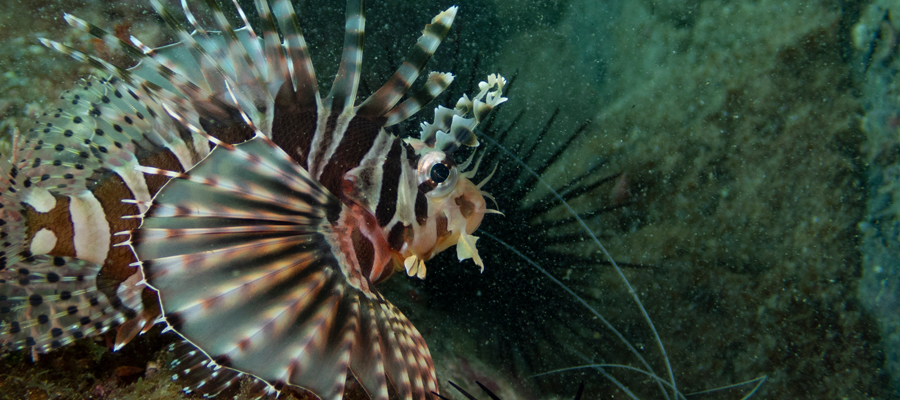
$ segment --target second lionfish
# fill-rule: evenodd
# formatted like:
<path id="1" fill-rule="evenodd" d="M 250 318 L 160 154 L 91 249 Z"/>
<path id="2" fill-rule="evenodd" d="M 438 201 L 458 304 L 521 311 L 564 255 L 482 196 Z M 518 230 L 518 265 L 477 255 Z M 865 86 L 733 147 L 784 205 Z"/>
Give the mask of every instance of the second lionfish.
<path id="1" fill-rule="evenodd" d="M 288 0 L 254 1 L 262 28 L 259 36 L 236 5 L 245 27 L 234 29 L 216 3 L 209 1 L 218 31 L 205 31 L 186 5 L 182 8 L 193 33 L 154 0 L 155 11 L 178 33 L 180 43 L 154 50 L 133 38 L 124 40 L 68 14 L 65 21 L 141 62 L 129 70 L 51 40 L 42 43 L 93 66 L 103 78 L 89 79 L 64 94 L 56 107 L 38 120 L 37 127 L 15 138 L 9 169 L 3 173 L 0 199 L 3 246 L 0 268 L 0 343 L 6 350 L 26 349 L 36 356 L 84 337 L 116 329 L 116 349 L 160 321 L 185 339 L 174 365 L 187 390 L 214 396 L 247 376 L 256 377 L 259 393 L 271 393 L 285 385 L 302 386 L 322 398 L 341 399 L 349 372 L 374 399 L 386 399 L 391 385 L 402 399 L 423 398 L 437 388 L 434 365 L 425 341 L 409 320 L 373 286 L 399 271 L 424 279 L 425 261 L 455 244 L 459 260 L 470 259 L 483 268 L 472 234 L 488 211 L 480 185 L 473 184 L 472 157 L 458 165 L 451 156 L 461 146 L 478 146 L 475 127 L 502 101 L 503 78 L 492 74 L 473 97 L 463 96 L 453 108 L 437 107 L 434 123 L 422 123 L 420 139 L 400 139 L 383 129 L 411 117 L 451 84 L 452 74 L 431 72 L 421 89 L 401 101 L 450 28 L 458 8 L 452 7 L 435 16 L 389 81 L 363 101 L 357 102 L 365 21 L 363 1 L 348 0 L 343 51 L 331 92 L 322 97 L 295 12 Z"/>

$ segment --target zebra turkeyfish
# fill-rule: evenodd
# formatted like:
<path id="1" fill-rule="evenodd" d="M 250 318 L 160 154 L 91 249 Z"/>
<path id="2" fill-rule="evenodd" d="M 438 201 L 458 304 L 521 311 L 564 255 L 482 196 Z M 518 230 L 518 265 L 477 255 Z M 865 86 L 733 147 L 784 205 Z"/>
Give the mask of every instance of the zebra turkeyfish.
<path id="1" fill-rule="evenodd" d="M 367 99 L 357 102 L 365 22 L 363 0 L 348 0 L 340 66 L 329 93 L 322 97 L 294 8 L 288 0 L 254 1 L 262 27 L 258 36 L 235 1 L 235 9 L 245 26 L 234 29 L 217 2 L 208 1 L 218 30 L 203 29 L 184 0 L 182 10 L 192 33 L 156 0 L 150 4 L 178 35 L 178 43 L 153 50 L 133 37 L 126 41 L 69 14 L 63 17 L 70 25 L 139 60 L 138 65 L 127 69 L 52 40 L 42 39 L 42 44 L 93 66 L 97 73 L 65 93 L 32 129 L 14 138 L 8 169 L 0 176 L 0 238 L 4 239 L 0 263 L 0 345 L 6 350 L 28 350 L 34 357 L 80 338 L 115 330 L 115 350 L 160 322 L 186 340 L 176 348 L 175 377 L 185 382 L 185 391 L 214 396 L 249 376 L 262 396 L 290 385 L 304 388 L 323 398 L 341 399 L 349 372 L 373 399 L 387 399 L 390 385 L 402 399 L 421 398 L 438 390 L 433 362 L 425 341 L 410 321 L 373 286 L 399 271 L 424 279 L 426 260 L 455 245 L 459 260 L 471 259 L 483 270 L 473 233 L 488 210 L 481 184 L 471 182 L 478 167 L 473 155 L 457 165 L 452 154 L 461 147 L 478 147 L 474 128 L 501 102 L 505 78 L 494 74 L 478 85 L 478 94 L 462 96 L 453 108 L 436 107 L 434 123 L 422 123 L 420 138 L 400 138 L 384 130 L 414 115 L 452 83 L 452 73 L 430 73 L 420 90 L 405 96 L 447 33 L 458 11 L 453 6 L 434 17 L 392 77 Z"/>

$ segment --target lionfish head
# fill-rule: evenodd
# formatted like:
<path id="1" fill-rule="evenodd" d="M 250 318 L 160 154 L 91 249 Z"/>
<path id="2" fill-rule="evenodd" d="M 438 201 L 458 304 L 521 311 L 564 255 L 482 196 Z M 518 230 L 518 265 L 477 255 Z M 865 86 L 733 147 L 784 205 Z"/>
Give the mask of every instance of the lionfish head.
<path id="1" fill-rule="evenodd" d="M 424 194 L 425 204 L 417 193 L 408 199 L 417 208 L 428 208 L 422 217 L 417 211 L 417 219 L 420 225 L 414 234 L 407 239 L 400 256 L 404 259 L 404 267 L 409 275 L 423 278 L 425 274 L 424 262 L 444 250 L 456 245 L 457 255 L 460 261 L 471 258 L 483 271 L 484 266 L 475 246 L 478 237 L 471 235 L 479 227 L 485 214 L 491 211 L 487 207 L 485 196 L 491 196 L 480 189 L 489 178 L 477 184 L 470 180 L 476 174 L 480 160 L 469 170 L 475 152 L 464 163 L 458 164 L 454 161 L 453 154 L 460 146 L 476 147 L 479 143 L 473 129 L 494 107 L 508 99 L 501 96 L 506 80 L 500 75 L 490 75 L 487 82 L 479 83 L 480 92 L 471 99 L 466 95 L 459 99 L 454 110 L 440 106 L 435 109 L 435 123 L 422 123 L 421 139 L 406 139 L 419 156 L 415 170 L 418 191 Z"/>

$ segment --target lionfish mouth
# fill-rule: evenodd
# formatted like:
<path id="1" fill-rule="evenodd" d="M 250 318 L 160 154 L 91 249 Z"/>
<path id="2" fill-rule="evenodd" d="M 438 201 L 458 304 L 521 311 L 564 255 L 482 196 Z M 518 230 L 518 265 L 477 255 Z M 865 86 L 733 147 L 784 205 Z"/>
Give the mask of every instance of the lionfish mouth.
<path id="1" fill-rule="evenodd" d="M 373 285 L 391 275 L 398 259 L 419 266 L 412 275 L 424 277 L 424 260 L 455 244 L 460 260 L 470 258 L 483 268 L 472 234 L 485 213 L 500 213 L 485 206 L 484 181 L 471 183 L 480 163 L 456 165 L 451 156 L 457 148 L 479 146 L 474 129 L 503 101 L 504 77 L 491 74 L 473 96 L 463 95 L 454 108 L 438 107 L 432 123 L 423 123 L 419 139 L 399 139 L 383 129 L 406 120 L 439 95 L 454 80 L 450 73 L 429 73 L 420 91 L 406 95 L 452 25 L 458 7 L 450 7 L 433 18 L 394 75 L 368 98 L 357 103 L 365 26 L 364 1 L 347 1 L 343 52 L 335 81 L 327 95 L 320 94 L 312 62 L 294 10 L 289 0 L 254 1 L 263 30 L 255 33 L 241 7 L 234 5 L 245 26 L 235 30 L 216 3 L 210 3 L 218 31 L 203 29 L 184 1 L 182 10 L 192 32 L 156 0 L 150 3 L 181 41 L 155 50 L 132 38 L 127 41 L 66 13 L 64 19 L 73 27 L 94 36 L 110 49 L 120 50 L 141 62 L 129 70 L 46 38 L 40 42 L 89 65 L 108 78 L 86 80 L 61 96 L 58 112 L 38 119 L 39 127 L 16 138 L 9 176 L 0 178 L 4 190 L 0 196 L 5 269 L 0 270 L 0 308 L 0 344 L 12 349 L 29 348 L 36 355 L 118 326 L 116 350 L 160 321 L 185 340 L 173 347 L 175 376 L 188 391 L 215 397 L 248 377 L 253 395 L 271 394 L 286 386 L 303 387 L 321 398 L 341 399 L 349 372 L 373 399 L 387 399 L 390 384 L 402 399 L 423 399 L 438 388 L 433 361 L 424 339 L 404 314 L 383 297 Z M 402 258 L 410 247 L 431 250 Z"/>

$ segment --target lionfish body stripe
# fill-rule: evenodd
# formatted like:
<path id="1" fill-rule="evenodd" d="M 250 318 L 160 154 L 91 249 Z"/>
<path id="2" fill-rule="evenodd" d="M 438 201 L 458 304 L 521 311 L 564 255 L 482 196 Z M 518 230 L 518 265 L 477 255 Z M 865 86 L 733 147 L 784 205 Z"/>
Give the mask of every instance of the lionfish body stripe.
<path id="1" fill-rule="evenodd" d="M 28 349 L 35 355 L 117 327 L 116 349 L 162 320 L 186 341 L 172 347 L 177 354 L 173 366 L 186 391 L 215 396 L 249 375 L 259 396 L 275 392 L 283 385 L 301 386 L 326 399 L 341 399 L 347 372 L 352 373 L 372 398 L 387 399 L 390 384 L 402 399 L 421 398 L 437 390 L 434 364 L 425 341 L 410 321 L 373 286 L 399 270 L 424 279 L 426 260 L 456 244 L 460 260 L 470 258 L 483 268 L 472 234 L 487 210 L 481 190 L 469 180 L 476 171 L 460 171 L 451 155 L 458 147 L 479 145 L 473 129 L 503 98 L 504 78 L 493 75 L 479 85 L 480 93 L 461 98 L 454 109 L 438 107 L 434 123 L 423 123 L 421 139 L 400 139 L 382 129 L 409 117 L 440 94 L 454 79 L 450 73 L 430 73 L 422 89 L 402 100 L 449 29 L 458 11 L 454 6 L 435 16 L 389 82 L 363 101 L 357 99 L 365 24 L 363 0 L 347 2 L 344 47 L 338 72 L 328 95 L 322 96 L 293 6 L 286 0 L 254 2 L 263 28 L 259 35 L 249 26 L 233 29 L 216 3 L 211 2 L 218 31 L 203 30 L 187 7 L 183 12 L 195 31 L 191 34 L 157 0 L 150 0 L 157 13 L 178 33 L 179 43 L 152 50 L 135 39 L 125 41 L 73 16 L 65 15 L 67 23 L 140 60 L 128 70 L 45 38 L 44 44 L 95 67 L 104 78 L 89 78 L 62 95 L 56 107 L 39 119 L 36 127 L 16 138 L 9 169 L 0 178 L 0 235 L 5 241 L 0 260 L 0 342 L 5 349 Z"/>

